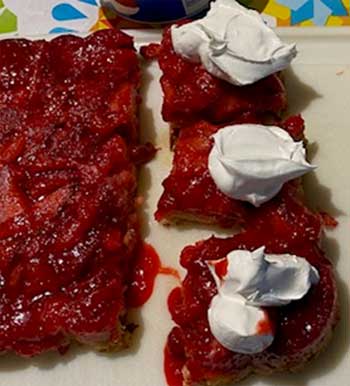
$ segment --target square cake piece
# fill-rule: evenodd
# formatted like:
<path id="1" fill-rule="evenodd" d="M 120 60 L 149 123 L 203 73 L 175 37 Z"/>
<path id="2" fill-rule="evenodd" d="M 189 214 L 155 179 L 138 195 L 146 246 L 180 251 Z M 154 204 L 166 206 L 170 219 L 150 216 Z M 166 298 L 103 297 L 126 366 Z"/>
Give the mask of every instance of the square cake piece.
<path id="1" fill-rule="evenodd" d="M 219 123 L 231 121 L 246 113 L 252 113 L 262 116 L 278 116 L 287 108 L 287 99 L 286 90 L 280 73 L 274 74 L 251 85 L 239 87 L 215 77 L 205 70 L 202 65 L 188 61 L 176 53 L 172 44 L 171 27 L 165 30 L 162 42 L 158 44 L 152 44 L 141 49 L 142 55 L 148 59 L 157 58 L 162 71 L 161 84 L 164 95 L 162 111 L 163 119 L 176 127 L 203 119 L 213 123 Z"/>
<path id="2" fill-rule="evenodd" d="M 168 303 L 170 312 L 176 325 L 170 333 L 165 351 L 165 372 L 170 384 L 176 378 L 177 385 L 192 386 L 230 385 L 253 373 L 262 374 L 270 374 L 275 372 L 299 370 L 318 354 L 328 343 L 339 317 L 338 297 L 333 268 L 315 242 L 311 242 L 306 239 L 303 232 L 299 233 L 296 241 L 287 231 L 289 219 L 282 212 L 278 217 L 280 225 L 276 226 L 277 217 L 266 218 L 265 230 L 251 229 L 234 237 L 223 239 L 213 237 L 185 248 L 181 255 L 181 265 L 188 271 L 181 285 L 172 291 L 169 297 Z M 272 324 L 274 339 L 271 345 L 260 352 L 247 354 L 232 351 L 220 344 L 212 333 L 208 317 L 208 312 L 213 298 L 218 292 L 214 278 L 208 266 L 213 261 L 219 261 L 227 256 L 232 250 L 244 250 L 253 251 L 264 246 L 267 254 L 288 254 L 302 257 L 317 270 L 319 277 L 318 283 L 312 285 L 308 293 L 301 299 L 280 307 L 267 307 L 263 310 Z M 258 326 L 263 334 L 264 325 Z M 218 274 L 220 269 L 214 268 Z M 301 216 L 298 212 L 294 216 Z"/>
<path id="3" fill-rule="evenodd" d="M 136 213 L 136 164 L 148 157 L 138 146 L 138 115 L 140 72 L 132 38 L 117 30 L 107 30 L 95 33 L 85 38 L 73 36 L 60 36 L 51 41 L 6 40 L 0 42 L 0 272 L 1 285 L 0 352 L 12 351 L 20 355 L 33 356 L 50 349 L 65 350 L 73 340 L 88 344 L 98 349 L 118 349 L 126 346 L 130 328 L 126 320 L 127 306 L 126 292 L 132 280 L 132 273 L 140 242 L 138 219 Z"/>
<path id="4" fill-rule="evenodd" d="M 164 191 L 159 201 L 155 217 L 157 221 L 167 224 L 189 221 L 219 225 L 225 227 L 231 227 L 237 225 L 245 227 L 250 226 L 258 226 L 263 220 L 266 213 L 293 212 L 298 211 L 303 214 L 298 219 L 300 226 L 317 220 L 319 225 L 316 234 L 312 231 L 317 228 L 310 228 L 310 238 L 314 239 L 318 237 L 321 224 L 320 216 L 313 213 L 303 205 L 303 194 L 301 180 L 297 179 L 286 183 L 278 195 L 258 208 L 246 202 L 231 198 L 219 190 L 210 174 L 208 166 L 208 158 L 213 145 L 212 136 L 223 126 L 215 125 L 202 121 L 195 124 L 183 127 L 180 131 L 174 150 L 173 166 L 169 176 L 163 182 Z M 283 122 L 278 123 L 280 127 L 287 131 L 295 141 L 303 140 L 304 122 L 300 116 L 294 116 Z M 257 118 L 249 114 L 241 117 L 240 123 L 246 122 L 257 123 Z M 289 222 L 294 222 L 292 213 Z"/>

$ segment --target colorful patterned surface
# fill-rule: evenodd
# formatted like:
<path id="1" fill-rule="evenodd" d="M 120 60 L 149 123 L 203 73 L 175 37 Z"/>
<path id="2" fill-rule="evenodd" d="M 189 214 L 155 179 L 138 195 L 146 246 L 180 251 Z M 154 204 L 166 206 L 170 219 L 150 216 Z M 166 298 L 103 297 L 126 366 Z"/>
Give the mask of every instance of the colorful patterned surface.
<path id="1" fill-rule="evenodd" d="M 71 31 L 87 31 L 97 22 L 98 18 L 99 0 L 0 0 L 0 33 L 18 33 L 22 35 L 32 35 Z"/>
<path id="2" fill-rule="evenodd" d="M 109 9 L 100 8 L 100 0 L 0 0 L 0 33 L 17 33 L 31 35 L 70 31 L 84 31 L 108 28 L 112 25 L 122 28 L 145 28 L 145 26 L 124 20 Z M 267 22 L 274 26 L 350 26 L 349 12 L 350 8 L 350 0 L 239 0 L 245 5 L 258 10 L 263 13 Z"/>
<path id="3" fill-rule="evenodd" d="M 277 25 L 282 26 L 298 25 L 299 26 L 343 26 L 350 25 L 350 19 L 349 14 L 350 4 L 350 0 L 271 0 L 266 2 L 263 12 L 275 18 Z M 249 1 L 241 1 L 245 3 L 249 3 Z"/>
<path id="4" fill-rule="evenodd" d="M 350 26 L 350 0 L 239 0 L 242 4 L 255 9 L 262 13 L 269 24 L 273 26 Z M 94 27 L 94 29 L 101 28 L 105 28 L 111 25 L 127 28 L 145 28 L 144 24 L 139 24 L 124 20 L 110 10 L 100 11 L 99 22 Z"/>

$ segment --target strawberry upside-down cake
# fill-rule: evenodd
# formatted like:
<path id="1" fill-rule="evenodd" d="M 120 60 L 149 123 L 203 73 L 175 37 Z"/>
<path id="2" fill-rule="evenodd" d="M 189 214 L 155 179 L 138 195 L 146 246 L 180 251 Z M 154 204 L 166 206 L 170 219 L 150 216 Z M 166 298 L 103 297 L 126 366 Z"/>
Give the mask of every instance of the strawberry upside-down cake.
<path id="1" fill-rule="evenodd" d="M 184 249 L 181 256 L 181 264 L 188 272 L 180 287 L 174 289 L 168 300 L 169 308 L 173 319 L 176 324 L 169 335 L 165 352 L 165 371 L 169 385 L 174 386 L 212 385 L 231 384 L 252 373 L 265 374 L 282 371 L 299 369 L 315 356 L 327 345 L 339 317 L 336 285 L 332 266 L 315 242 L 311 242 L 300 232 L 296 240 L 290 232 L 288 218 L 282 213 L 277 217 L 266 218 L 265 229 L 251 228 L 243 233 L 227 239 L 211 238 Z M 213 335 L 208 318 L 208 312 L 214 297 L 218 291 L 213 277 L 208 266 L 208 262 L 222 259 L 233 250 L 245 250 L 252 251 L 264 245 L 269 254 L 291 254 L 302 257 L 318 271 L 318 281 L 302 299 L 280 307 L 269 307 L 263 308 L 268 321 L 260 324 L 257 338 L 261 335 L 273 333 L 274 337 L 272 344 L 259 353 L 248 354 L 232 351 L 221 344 Z M 225 275 L 227 267 L 221 263 L 216 271 L 218 274 Z M 316 232 L 319 224 L 315 218 Z M 239 319 L 239 313 L 234 317 Z"/>
<path id="2" fill-rule="evenodd" d="M 193 122 L 203 119 L 213 123 L 220 123 L 234 120 L 244 113 L 250 112 L 262 117 L 279 115 L 287 108 L 287 99 L 286 90 L 280 73 L 273 74 L 255 83 L 241 87 L 229 83 L 212 75 L 199 63 L 193 63 L 175 52 L 172 42 L 171 27 L 165 29 L 162 42 L 158 44 L 153 43 L 141 48 L 141 54 L 147 59 L 157 59 L 163 74 L 160 81 L 164 95 L 163 99 L 162 114 L 165 121 L 172 123 L 175 129 L 186 123 Z"/>
<path id="3" fill-rule="evenodd" d="M 169 176 L 163 182 L 164 191 L 159 201 L 157 210 L 155 214 L 156 220 L 166 224 L 187 221 L 193 221 L 203 223 L 215 224 L 225 227 L 231 227 L 235 225 L 259 224 L 268 213 L 283 211 L 287 213 L 299 211 L 300 215 L 296 220 L 301 226 L 305 226 L 314 215 L 303 205 L 303 194 L 301 180 L 297 179 L 286 183 L 278 195 L 257 209 L 249 203 L 229 197 L 218 189 L 209 171 L 208 164 L 208 158 L 214 143 L 212 136 L 220 130 L 222 126 L 214 125 L 204 121 L 200 121 L 182 128 L 174 148 L 173 166 Z M 293 116 L 278 124 L 296 141 L 304 139 L 304 120 L 299 116 Z M 255 115 L 247 114 L 240 117 L 239 123 L 257 123 L 257 119 Z M 309 236 L 314 239 L 318 237 L 320 228 L 315 234 Z M 321 225 L 321 219 L 319 219 L 319 228 Z"/>
<path id="4" fill-rule="evenodd" d="M 188 271 L 180 286 L 170 294 L 168 302 L 170 313 L 177 326 L 172 329 L 165 348 L 164 364 L 167 381 L 170 386 L 211 386 L 234 383 L 252 373 L 269 374 L 273 372 L 299 369 L 321 351 L 326 345 L 338 320 L 337 290 L 332 266 L 320 248 L 323 225 L 327 225 L 321 215 L 310 210 L 305 203 L 301 176 L 316 168 L 308 162 L 304 140 L 304 121 L 299 115 L 282 122 L 280 117 L 287 104 L 287 98 L 280 71 L 288 67 L 297 54 L 296 45 L 283 43 L 257 12 L 245 8 L 233 0 L 215 0 L 205 18 L 172 26 L 166 30 L 160 45 L 152 44 L 142 50 L 145 58 L 157 58 L 163 74 L 161 80 L 164 97 L 162 113 L 164 120 L 170 122 L 174 155 L 172 171 L 163 183 L 164 189 L 155 216 L 157 221 L 167 224 L 190 220 L 225 227 L 240 226 L 244 232 L 226 239 L 212 238 L 184 248 L 179 262 Z"/>
<path id="5" fill-rule="evenodd" d="M 140 72 L 132 38 L 118 30 L 99 31 L 87 37 L 62 36 L 50 41 L 6 40 L 0 42 L 0 254 L 0 352 L 12 351 L 22 356 L 32 356 L 50 349 L 65 350 L 73 340 L 88 344 L 98 349 L 119 349 L 127 344 L 127 338 L 132 329 L 127 320 L 127 290 L 133 279 L 133 269 L 140 244 L 138 218 L 136 213 L 137 165 L 147 161 L 153 154 L 153 146 L 141 146 L 138 141 L 138 115 Z"/>

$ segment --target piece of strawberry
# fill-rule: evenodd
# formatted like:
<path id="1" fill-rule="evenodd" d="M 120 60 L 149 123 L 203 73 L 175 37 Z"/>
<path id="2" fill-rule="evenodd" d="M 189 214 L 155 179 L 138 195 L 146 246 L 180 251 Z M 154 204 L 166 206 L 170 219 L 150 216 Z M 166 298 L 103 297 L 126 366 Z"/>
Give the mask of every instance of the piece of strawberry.
<path id="1" fill-rule="evenodd" d="M 8 220 L 20 214 L 27 209 L 28 205 L 28 200 L 20 189 L 19 186 L 19 182 L 14 169 L 8 166 L 3 166 L 0 171 L 0 194 L 2 198 L 0 202 L 0 223 L 3 224 Z M 2 229 L 5 227 L 2 225 Z"/>
<path id="2" fill-rule="evenodd" d="M 36 203 L 30 208 L 24 210 L 14 215 L 3 222 L 0 231 L 0 239 L 17 236 L 22 234 L 25 232 L 32 233 L 36 233 L 54 218 L 71 197 L 72 191 L 70 187 L 64 187 L 47 196 L 43 200 Z"/>

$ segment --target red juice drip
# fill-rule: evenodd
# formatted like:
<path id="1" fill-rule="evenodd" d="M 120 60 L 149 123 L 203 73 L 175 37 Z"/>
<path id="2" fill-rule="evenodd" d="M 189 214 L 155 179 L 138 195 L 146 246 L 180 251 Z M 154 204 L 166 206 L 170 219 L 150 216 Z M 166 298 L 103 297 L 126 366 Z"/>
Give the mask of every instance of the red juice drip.
<path id="1" fill-rule="evenodd" d="M 148 301 L 152 294 L 156 277 L 158 275 L 160 266 L 160 259 L 157 253 L 153 247 L 147 243 L 143 243 L 138 256 L 134 270 L 133 278 L 128 293 L 128 307 L 140 307 Z"/>
<path id="2" fill-rule="evenodd" d="M 169 267 L 165 267 L 161 266 L 159 269 L 159 274 L 170 276 L 171 276 L 176 279 L 176 280 L 180 282 L 181 280 L 181 278 L 179 273 L 175 268 Z"/>
<path id="3" fill-rule="evenodd" d="M 133 278 L 132 278 L 128 293 L 128 307 L 139 307 L 146 303 L 152 295 L 155 281 L 158 274 L 162 274 L 172 276 L 180 281 L 180 276 L 176 269 L 169 267 L 165 267 L 161 266 L 160 258 L 154 247 L 144 242 L 138 255 L 134 270 Z"/>

